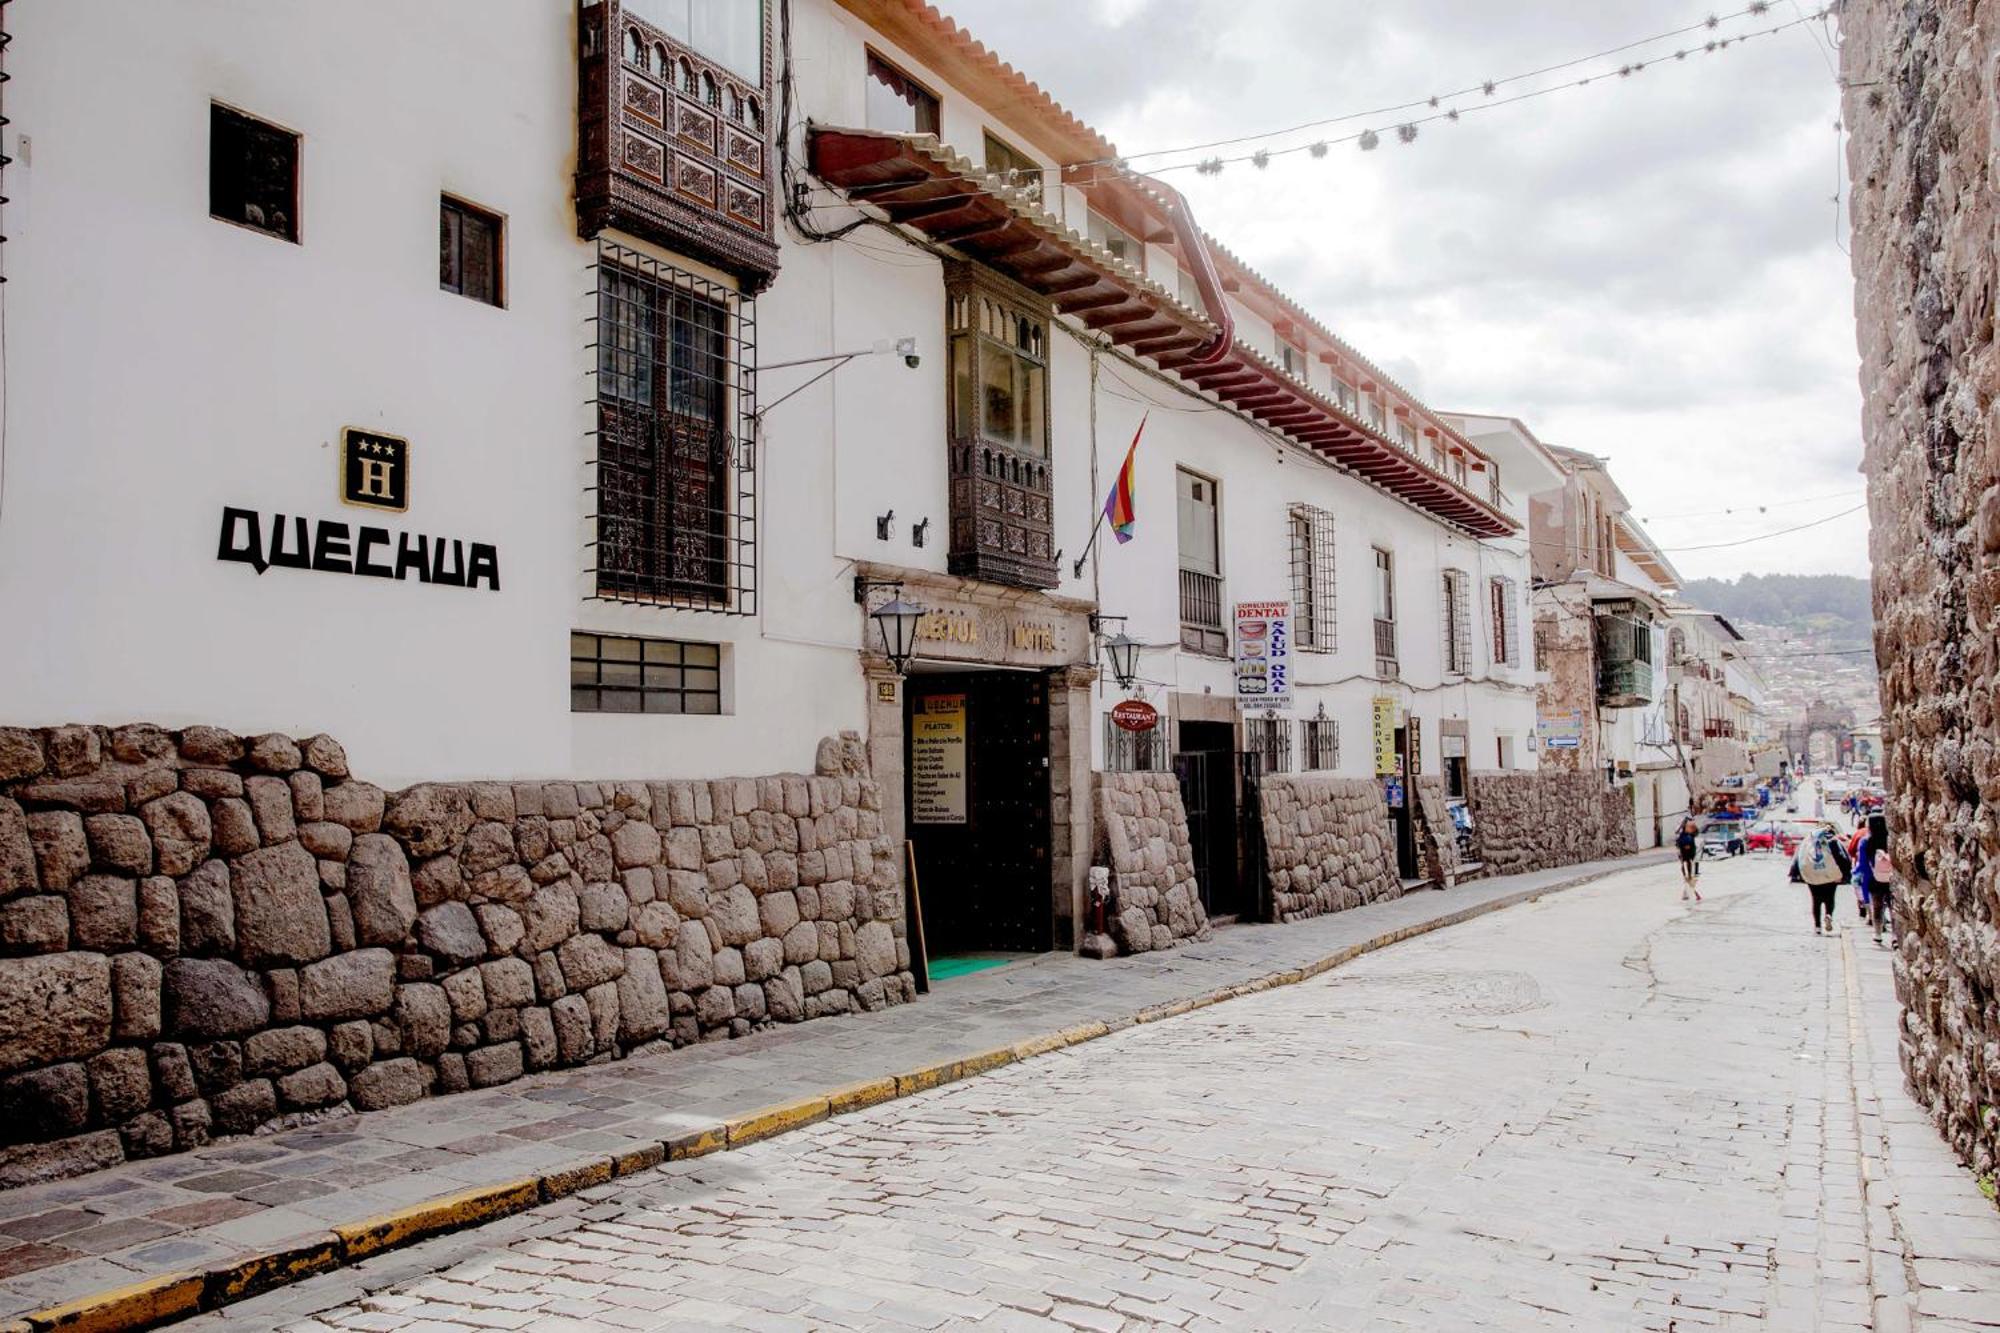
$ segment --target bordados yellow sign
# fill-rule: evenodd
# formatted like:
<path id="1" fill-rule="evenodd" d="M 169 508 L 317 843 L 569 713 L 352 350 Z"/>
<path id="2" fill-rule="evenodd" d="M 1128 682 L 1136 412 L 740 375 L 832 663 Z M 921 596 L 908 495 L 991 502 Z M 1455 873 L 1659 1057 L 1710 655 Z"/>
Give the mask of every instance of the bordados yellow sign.
<path id="1" fill-rule="evenodd" d="M 1389 776 L 1396 772 L 1395 730 L 1398 706 L 1394 697 L 1376 697 L 1373 701 L 1373 735 L 1375 762 L 1375 770 L 1378 776 Z"/>

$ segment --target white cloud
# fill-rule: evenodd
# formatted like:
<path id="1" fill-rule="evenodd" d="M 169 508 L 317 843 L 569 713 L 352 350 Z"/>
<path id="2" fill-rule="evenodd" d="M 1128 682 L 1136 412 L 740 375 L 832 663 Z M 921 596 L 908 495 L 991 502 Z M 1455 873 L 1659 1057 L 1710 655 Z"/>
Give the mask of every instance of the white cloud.
<path id="1" fill-rule="evenodd" d="M 1205 227 L 1435 406 L 1517 414 L 1546 438 L 1605 455 L 1641 513 L 1688 514 L 1745 502 L 1859 492 L 1860 411 L 1848 260 L 1835 239 L 1836 96 L 1824 55 L 1804 27 L 1676 62 L 1675 45 L 1699 47 L 1705 33 L 1611 60 L 1647 59 L 1645 71 L 1490 110 L 1479 92 L 1457 100 L 1465 118 L 1423 127 L 1416 142 L 1279 157 L 1264 171 L 1242 162 L 1213 177 L 1174 171 Z M 1478 84 L 1705 18 L 1711 6 L 1682 0 L 1527 6 L 1480 0 L 1408 0 L 1393 6 L 1342 0 L 1000 0 L 943 0 L 952 15 L 1130 153 L 1248 135 Z M 1784 540 L 1675 556 L 1689 577 L 1759 570 L 1866 572 L 1865 515 Z M 1654 535 L 1663 546 L 1693 546 L 1792 526 L 1843 507 L 1831 501 L 1752 514 L 1661 520 Z M 1284 147 L 1430 112 L 1422 108 L 1269 139 Z M 1753 25 L 1760 28 L 1796 16 L 1788 0 Z M 1142 159 L 1155 167 L 1203 153 Z"/>

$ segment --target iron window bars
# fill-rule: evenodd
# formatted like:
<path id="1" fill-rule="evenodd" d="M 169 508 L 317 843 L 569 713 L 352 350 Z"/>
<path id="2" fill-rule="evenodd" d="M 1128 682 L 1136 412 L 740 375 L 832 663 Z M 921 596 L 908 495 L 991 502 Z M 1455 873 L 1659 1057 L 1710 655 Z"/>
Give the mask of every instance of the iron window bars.
<path id="1" fill-rule="evenodd" d="M 1471 656 L 1470 611 L 1466 572 L 1453 568 L 1443 571 L 1445 670 L 1447 674 L 1464 675 L 1468 673 Z"/>
<path id="2" fill-rule="evenodd" d="M 1292 744 L 1291 728 L 1288 718 L 1244 718 L 1244 742 L 1246 751 L 1261 756 L 1263 774 L 1289 772 Z"/>
<path id="3" fill-rule="evenodd" d="M 1141 732 L 1130 731 L 1117 726 L 1107 713 L 1103 719 L 1105 750 L 1105 766 L 1107 772 L 1170 772 L 1172 756 L 1164 718 L 1150 730 Z"/>
<path id="4" fill-rule="evenodd" d="M 571 632 L 571 711 L 576 712 L 613 712 L 663 714 L 719 714 L 721 710 L 720 648 L 714 644 Z"/>
<path id="5" fill-rule="evenodd" d="M 1515 592 L 1516 584 L 1513 579 L 1503 576 L 1493 576 L 1490 581 L 1492 613 L 1493 649 L 1496 661 L 1503 665 L 1518 665 L 1520 660 L 1518 637 L 1518 615 Z"/>
<path id="6" fill-rule="evenodd" d="M 590 468 L 593 597 L 744 616 L 756 612 L 755 303 L 728 287 L 612 242 L 599 241 L 596 265 L 596 428 Z"/>
<path id="7" fill-rule="evenodd" d="M 1333 652 L 1337 646 L 1337 588 L 1336 579 L 1334 518 L 1330 512 L 1310 505 L 1293 505 L 1290 510 L 1291 574 L 1294 620 L 1294 644 L 1304 651 Z"/>
<path id="8" fill-rule="evenodd" d="M 1308 718 L 1301 722 L 1303 768 L 1307 770 L 1326 770 L 1338 768 L 1340 760 L 1340 733 L 1338 720 L 1329 718 Z"/>

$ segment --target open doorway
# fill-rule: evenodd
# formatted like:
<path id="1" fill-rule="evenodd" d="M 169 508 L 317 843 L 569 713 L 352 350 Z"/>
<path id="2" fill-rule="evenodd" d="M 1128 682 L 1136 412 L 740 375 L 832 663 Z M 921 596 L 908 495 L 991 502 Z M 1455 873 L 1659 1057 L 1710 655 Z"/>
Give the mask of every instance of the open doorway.
<path id="1" fill-rule="evenodd" d="M 1238 768 L 1234 725 L 1228 722 L 1184 720 L 1179 723 L 1178 748 L 1174 760 L 1188 822 L 1199 895 L 1209 918 L 1235 916 L 1242 910 L 1238 840 L 1239 818 Z"/>
<path id="2" fill-rule="evenodd" d="M 937 981 L 1052 948 L 1053 929 L 1050 852 L 1049 684 L 1042 672 L 988 670 L 910 676 L 905 690 L 906 808 L 931 977 Z"/>

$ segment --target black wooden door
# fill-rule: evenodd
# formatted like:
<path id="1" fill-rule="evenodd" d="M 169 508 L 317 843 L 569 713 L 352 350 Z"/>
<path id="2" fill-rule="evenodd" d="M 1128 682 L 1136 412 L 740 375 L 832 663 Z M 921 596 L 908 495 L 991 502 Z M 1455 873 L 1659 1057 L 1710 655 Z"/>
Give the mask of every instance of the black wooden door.
<path id="1" fill-rule="evenodd" d="M 1205 909 L 1210 916 L 1231 915 L 1240 911 L 1238 860 L 1238 801 L 1234 727 L 1227 723 L 1183 721 L 1180 725 L 1181 752 L 1174 757 L 1190 826 L 1190 840 L 1196 867 L 1196 879 Z"/>
<path id="2" fill-rule="evenodd" d="M 1047 679 L 1038 673 L 987 672 L 911 678 L 906 691 L 913 714 L 934 696 L 963 697 L 965 737 L 963 820 L 918 824 L 914 799 L 910 832 L 916 855 L 927 945 L 932 956 L 985 951 L 1041 951 L 1050 947 L 1053 903 L 1050 875 L 1050 810 Z"/>

